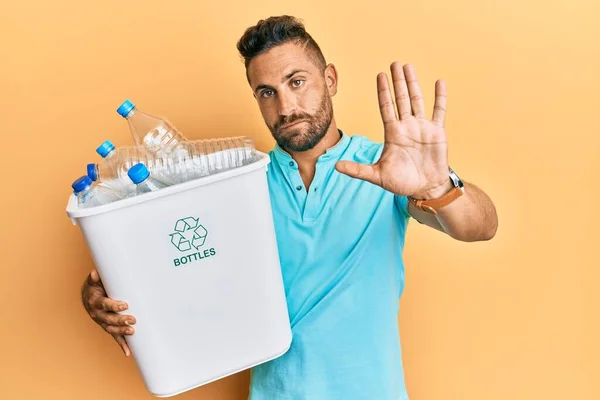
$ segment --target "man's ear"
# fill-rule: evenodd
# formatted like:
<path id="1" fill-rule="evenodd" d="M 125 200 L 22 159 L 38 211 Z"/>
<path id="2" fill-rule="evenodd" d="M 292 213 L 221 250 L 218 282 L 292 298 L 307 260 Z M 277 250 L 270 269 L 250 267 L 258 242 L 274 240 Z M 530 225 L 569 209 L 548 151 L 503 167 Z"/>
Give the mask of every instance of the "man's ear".
<path id="1" fill-rule="evenodd" d="M 338 75 L 335 66 L 332 64 L 328 64 L 325 69 L 324 74 L 326 84 L 329 95 L 332 97 L 337 93 Z"/>

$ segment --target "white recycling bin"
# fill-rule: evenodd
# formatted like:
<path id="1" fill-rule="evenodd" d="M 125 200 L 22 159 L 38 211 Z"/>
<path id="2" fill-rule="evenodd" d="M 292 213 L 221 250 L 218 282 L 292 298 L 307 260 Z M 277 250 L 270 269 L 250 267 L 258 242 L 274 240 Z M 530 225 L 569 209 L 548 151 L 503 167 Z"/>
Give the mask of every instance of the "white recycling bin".
<path id="1" fill-rule="evenodd" d="M 72 195 L 67 206 L 67 214 L 82 230 L 109 297 L 128 302 L 130 308 L 123 314 L 133 314 L 137 319 L 134 335 L 126 338 L 149 392 L 159 397 L 172 396 L 276 358 L 288 351 L 292 338 L 278 254 L 266 175 L 269 157 L 259 152 L 260 160 L 248 165 L 101 206 L 78 210 L 76 197 Z"/>

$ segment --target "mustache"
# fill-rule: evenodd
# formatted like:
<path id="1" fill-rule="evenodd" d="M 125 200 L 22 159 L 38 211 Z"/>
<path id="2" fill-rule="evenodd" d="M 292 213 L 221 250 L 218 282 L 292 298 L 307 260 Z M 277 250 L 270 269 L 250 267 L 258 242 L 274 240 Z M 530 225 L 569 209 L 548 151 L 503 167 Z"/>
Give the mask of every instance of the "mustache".
<path id="1" fill-rule="evenodd" d="M 296 122 L 304 120 L 308 121 L 312 119 L 311 118 L 310 115 L 306 114 L 292 114 L 294 115 L 285 116 L 281 117 L 274 127 L 276 131 L 279 131 L 280 127 L 283 126 L 295 123 Z"/>

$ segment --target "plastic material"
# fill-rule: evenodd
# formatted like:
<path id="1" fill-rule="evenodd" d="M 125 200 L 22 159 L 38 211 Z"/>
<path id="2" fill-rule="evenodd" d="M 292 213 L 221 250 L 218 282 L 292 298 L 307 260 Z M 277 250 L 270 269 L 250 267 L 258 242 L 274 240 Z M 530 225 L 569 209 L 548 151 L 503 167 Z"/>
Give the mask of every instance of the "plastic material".
<path id="1" fill-rule="evenodd" d="M 79 209 L 73 195 L 67 207 L 67 214 L 81 228 L 109 296 L 127 302 L 130 308 L 123 313 L 137 316 L 136 334 L 126 338 L 149 391 L 159 397 L 172 396 L 276 358 L 287 351 L 292 339 L 278 255 L 268 187 L 265 171 L 269 161 L 268 155 L 259 153 L 260 159 L 252 164 L 91 209 Z"/>
<path id="2" fill-rule="evenodd" d="M 154 192 L 169 186 L 169 185 L 155 178 L 151 177 L 149 172 L 145 165 L 140 163 L 133 166 L 128 172 L 128 176 L 133 182 L 136 186 L 135 195 L 138 195 L 150 192 Z"/>
<path id="3" fill-rule="evenodd" d="M 138 163 L 130 168 L 128 172 L 128 177 L 132 180 L 134 184 L 138 184 L 142 182 L 147 179 L 150 175 L 149 171 L 148 170 L 143 163 Z"/>
<path id="4" fill-rule="evenodd" d="M 116 147 L 108 140 L 107 140 L 99 146 L 96 150 L 97 153 L 104 158 L 108 156 L 112 150 L 113 151 Z"/>
<path id="5" fill-rule="evenodd" d="M 79 208 L 84 208 L 95 207 L 110 203 L 119 200 L 123 198 L 123 194 L 111 188 L 97 185 L 94 185 L 89 176 L 82 176 L 73 182 L 72 186 L 73 190 L 73 195 L 76 196 L 76 200 Z"/>
<path id="6" fill-rule="evenodd" d="M 170 122 L 163 118 L 156 117 L 145 113 L 136 108 L 128 99 L 117 110 L 118 114 L 127 119 L 132 136 L 136 145 L 145 147 L 150 153 L 160 155 L 169 155 L 182 152 L 182 144 L 188 140 Z"/>
<path id="7" fill-rule="evenodd" d="M 120 147 L 114 150 L 103 160 L 94 166 L 88 166 L 88 176 L 93 180 L 97 180 L 124 192 L 129 193 L 135 190 L 127 174 L 130 168 L 137 163 L 143 163 L 148 169 L 151 175 L 169 185 L 184 182 L 250 164 L 257 159 L 253 140 L 248 137 L 233 137 L 229 138 L 199 140 L 186 142 L 183 146 L 184 150 L 176 155 L 172 154 L 170 156 L 151 154 L 146 151 L 144 147 Z"/>
<path id="8" fill-rule="evenodd" d="M 135 105 L 129 100 L 125 100 L 119 107 L 117 111 L 122 117 L 127 118 L 131 112 L 135 109 Z"/>
<path id="9" fill-rule="evenodd" d="M 73 182 L 72 187 L 76 195 L 86 189 L 92 185 L 92 180 L 87 176 L 82 176 Z"/>

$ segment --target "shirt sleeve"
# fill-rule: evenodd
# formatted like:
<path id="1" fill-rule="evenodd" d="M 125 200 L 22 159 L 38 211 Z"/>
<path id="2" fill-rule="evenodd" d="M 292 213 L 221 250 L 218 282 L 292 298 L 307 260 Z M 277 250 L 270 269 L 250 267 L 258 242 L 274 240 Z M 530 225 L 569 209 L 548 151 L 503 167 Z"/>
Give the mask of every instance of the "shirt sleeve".
<path id="1" fill-rule="evenodd" d="M 410 218 L 410 214 L 408 212 L 408 200 L 406 196 L 402 196 L 394 195 L 394 200 L 396 207 L 401 214 L 405 219 L 409 219 Z"/>

